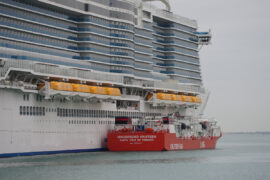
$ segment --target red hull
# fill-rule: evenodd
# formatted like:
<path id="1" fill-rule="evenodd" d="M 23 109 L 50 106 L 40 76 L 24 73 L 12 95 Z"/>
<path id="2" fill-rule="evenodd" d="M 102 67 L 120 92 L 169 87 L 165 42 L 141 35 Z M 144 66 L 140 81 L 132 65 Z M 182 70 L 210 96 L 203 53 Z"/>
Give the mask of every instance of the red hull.
<path id="1" fill-rule="evenodd" d="M 151 151 L 174 150 L 184 150 L 207 149 L 215 149 L 217 141 L 219 137 L 210 137 L 197 139 L 193 138 L 191 139 L 177 138 L 175 133 L 161 132 L 123 132 L 108 132 L 108 149 L 111 151 Z"/>

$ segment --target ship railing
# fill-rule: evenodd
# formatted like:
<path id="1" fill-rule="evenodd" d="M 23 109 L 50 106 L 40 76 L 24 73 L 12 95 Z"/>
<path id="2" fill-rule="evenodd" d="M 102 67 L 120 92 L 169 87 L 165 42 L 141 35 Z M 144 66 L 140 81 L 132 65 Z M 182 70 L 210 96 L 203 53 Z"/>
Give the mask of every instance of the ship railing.
<path id="1" fill-rule="evenodd" d="M 190 85 L 178 84 L 174 83 L 158 82 L 154 82 L 154 87 L 159 88 L 168 89 L 177 90 L 181 90 L 189 92 L 206 93 L 205 92 L 204 88 L 196 86 Z"/>
<path id="2" fill-rule="evenodd" d="M 169 131 L 169 129 L 163 129 L 159 130 L 147 131 L 146 129 L 144 130 L 137 130 L 129 128 L 122 128 L 124 129 L 115 130 L 115 129 L 108 131 L 111 133 L 128 133 L 132 134 L 132 133 L 134 134 L 137 133 L 135 134 L 140 133 L 168 133 Z"/>
<path id="3" fill-rule="evenodd" d="M 21 61 L 8 59 L 10 60 L 5 61 L 4 67 L 0 67 L 0 73 L 1 77 L 7 76 L 7 71 L 14 69 L 24 70 L 36 73 L 36 74 L 50 76 L 48 75 L 55 76 L 60 76 L 74 79 L 74 78 L 91 80 L 95 82 L 112 82 L 116 83 L 129 85 L 143 87 L 152 89 L 157 89 L 174 90 L 195 93 L 205 93 L 204 88 L 197 86 L 180 84 L 164 82 L 165 81 L 124 81 L 123 76 L 111 75 L 113 74 L 98 73 L 86 70 L 80 69 L 61 67 L 54 65 L 45 64 L 41 63 L 37 63 L 26 61 Z"/>
<path id="4" fill-rule="evenodd" d="M 8 60 L 7 62 L 6 60 L 4 67 L 0 68 L 1 70 L 1 76 L 5 76 L 9 70 L 16 69 L 30 71 L 37 73 L 46 74 L 46 75 L 61 76 L 68 78 L 77 78 L 90 80 L 97 81 L 110 82 L 119 83 L 123 84 L 123 77 L 110 74 L 106 74 L 93 72 L 87 70 L 71 68 L 59 67 L 60 66 L 46 64 L 29 62 L 25 61 L 12 60 Z"/>
<path id="5" fill-rule="evenodd" d="M 202 118 L 197 118 L 197 120 L 202 121 L 206 121 L 210 123 L 217 123 L 217 122 L 216 118 L 212 117 L 206 117 Z"/>
<path id="6" fill-rule="evenodd" d="M 205 89 L 203 87 L 191 85 L 179 84 L 176 82 L 172 83 L 163 81 L 144 81 L 128 80 L 130 81 L 126 80 L 123 82 L 128 85 L 137 86 L 152 89 L 160 89 L 177 91 L 181 91 L 193 93 L 203 94 L 205 93 Z"/>
<path id="7" fill-rule="evenodd" d="M 155 6 L 151 4 L 146 4 L 146 2 L 143 6 L 144 9 L 149 9 L 154 15 L 158 16 L 162 16 L 164 18 L 168 19 L 168 20 L 177 22 L 181 24 L 187 25 L 188 26 L 192 26 L 193 28 L 197 28 L 197 22 L 195 20 L 191 20 L 191 19 L 174 14 L 168 11 L 163 10 L 158 8 Z"/>

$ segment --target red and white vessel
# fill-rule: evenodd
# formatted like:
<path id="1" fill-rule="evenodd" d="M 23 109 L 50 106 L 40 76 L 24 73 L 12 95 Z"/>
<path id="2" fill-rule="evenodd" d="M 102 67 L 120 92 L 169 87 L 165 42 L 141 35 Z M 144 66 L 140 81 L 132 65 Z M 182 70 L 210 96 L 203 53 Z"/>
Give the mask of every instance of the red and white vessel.
<path id="1" fill-rule="evenodd" d="M 217 141 L 222 135 L 220 128 L 217 126 L 215 121 L 195 120 L 189 120 L 181 118 L 171 117 L 146 118 L 136 123 L 132 123 L 131 118 L 125 117 L 115 117 L 115 130 L 108 132 L 108 149 L 111 151 L 154 151 L 185 150 L 208 149 L 215 149 Z"/>

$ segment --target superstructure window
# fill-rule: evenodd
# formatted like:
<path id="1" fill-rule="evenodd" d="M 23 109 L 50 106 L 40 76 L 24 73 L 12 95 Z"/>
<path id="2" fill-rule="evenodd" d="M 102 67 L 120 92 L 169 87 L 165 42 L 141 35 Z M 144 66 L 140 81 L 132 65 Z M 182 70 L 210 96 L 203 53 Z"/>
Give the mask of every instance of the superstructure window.
<path id="1" fill-rule="evenodd" d="M 41 116 L 42 114 L 42 107 L 37 108 L 40 109 L 38 111 L 38 115 Z"/>
<path id="2" fill-rule="evenodd" d="M 23 100 L 25 101 L 29 101 L 29 94 L 23 94 Z"/>
<path id="3" fill-rule="evenodd" d="M 78 111 L 77 109 L 74 109 L 74 117 L 77 117 Z"/>
<path id="4" fill-rule="evenodd" d="M 67 117 L 67 109 L 64 109 L 63 112 L 63 116 L 66 117 Z"/>
<path id="5" fill-rule="evenodd" d="M 84 9 L 87 13 L 89 10 L 89 5 L 88 4 L 84 4 Z"/>
<path id="6" fill-rule="evenodd" d="M 96 117 L 96 110 L 93 110 L 93 117 Z"/>
<path id="7" fill-rule="evenodd" d="M 21 106 L 20 105 L 19 110 L 20 115 L 40 116 L 45 116 L 45 107 L 41 107 L 29 106 Z"/>
<path id="8" fill-rule="evenodd" d="M 26 115 L 26 108 L 27 107 L 23 106 L 23 115 Z"/>
<path id="9" fill-rule="evenodd" d="M 26 109 L 26 114 L 29 115 L 29 106 L 27 106 Z"/>
<path id="10" fill-rule="evenodd" d="M 87 117 L 87 110 L 83 110 L 84 114 L 83 118 L 84 117 Z"/>
<path id="11" fill-rule="evenodd" d="M 33 107 L 30 106 L 30 116 L 33 115 Z"/>
<path id="12" fill-rule="evenodd" d="M 35 107 L 35 115 L 38 116 L 39 116 L 39 107 Z"/>
<path id="13" fill-rule="evenodd" d="M 36 113 L 36 107 L 33 107 L 33 114 L 35 117 Z"/>
<path id="14" fill-rule="evenodd" d="M 23 113 L 23 108 L 24 107 L 20 106 L 20 115 L 24 114 Z"/>
<path id="15" fill-rule="evenodd" d="M 52 107 L 51 112 L 56 112 L 57 112 L 57 116 L 62 117 L 72 117 L 91 118 L 113 118 L 117 116 L 126 116 L 134 118 L 138 118 L 146 116 L 160 116 L 161 114 L 162 113 L 158 113 L 150 112 L 152 113 L 146 112 L 148 113 L 143 112 L 139 112 L 121 111 L 113 111 L 97 110 L 77 109 L 64 109 L 58 108 L 54 111 Z M 32 115 L 45 115 L 45 107 L 25 107 L 21 106 L 19 112 L 21 113 L 20 114 L 24 115 L 24 113 Z M 23 109 L 26 108 L 26 110 Z M 49 109 L 46 110 L 49 111 Z M 110 122 L 107 123 L 110 124 Z"/>
<path id="16" fill-rule="evenodd" d="M 71 109 L 71 117 L 74 117 L 74 109 Z"/>

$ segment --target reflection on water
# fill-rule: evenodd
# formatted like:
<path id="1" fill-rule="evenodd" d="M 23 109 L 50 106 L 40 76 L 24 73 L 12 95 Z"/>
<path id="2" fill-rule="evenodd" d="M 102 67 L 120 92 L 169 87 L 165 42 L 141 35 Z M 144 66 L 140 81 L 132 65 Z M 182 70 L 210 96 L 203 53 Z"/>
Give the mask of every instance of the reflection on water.
<path id="1" fill-rule="evenodd" d="M 128 176 L 128 180 L 147 179 L 163 180 L 164 179 L 190 179 L 194 180 L 203 179 L 218 179 L 222 180 L 233 179 L 243 179 L 248 180 L 255 179 L 270 180 L 270 134 L 225 134 L 218 143 L 216 150 L 175 151 L 163 152 L 98 152 L 71 154 L 51 155 L 43 156 L 4 158 L 0 159 L 0 180 L 5 179 L 19 179 L 26 180 L 39 178 L 39 180 L 56 179 L 70 180 L 79 179 L 95 179 L 126 180 Z"/>

